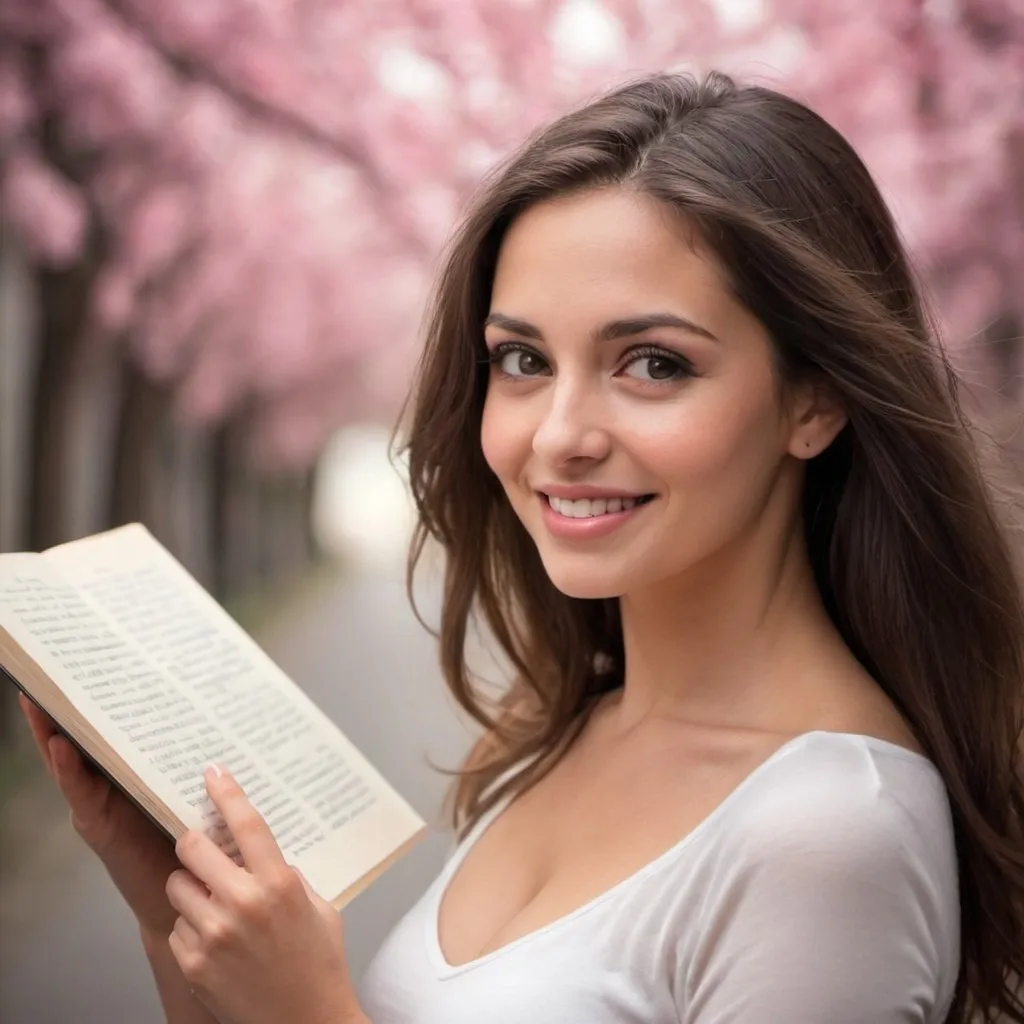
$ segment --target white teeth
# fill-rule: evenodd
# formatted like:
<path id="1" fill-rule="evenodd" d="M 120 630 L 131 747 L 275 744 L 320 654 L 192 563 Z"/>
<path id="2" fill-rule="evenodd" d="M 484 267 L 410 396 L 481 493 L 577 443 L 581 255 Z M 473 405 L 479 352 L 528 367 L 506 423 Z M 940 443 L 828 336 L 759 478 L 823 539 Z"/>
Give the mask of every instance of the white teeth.
<path id="1" fill-rule="evenodd" d="M 587 518 L 625 511 L 634 507 L 637 503 L 637 499 L 627 497 L 603 499 L 578 499 L 574 500 L 558 498 L 548 495 L 549 506 L 561 515 L 570 518 Z"/>

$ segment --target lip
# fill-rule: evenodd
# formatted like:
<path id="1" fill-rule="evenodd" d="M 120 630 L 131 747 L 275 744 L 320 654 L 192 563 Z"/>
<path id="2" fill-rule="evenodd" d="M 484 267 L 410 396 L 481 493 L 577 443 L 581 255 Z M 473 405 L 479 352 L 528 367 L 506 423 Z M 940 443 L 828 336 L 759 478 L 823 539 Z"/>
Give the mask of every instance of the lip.
<path id="1" fill-rule="evenodd" d="M 636 505 L 629 509 L 588 518 L 571 518 L 561 515 L 552 508 L 546 494 L 552 494 L 556 497 L 592 497 L 596 498 L 609 497 L 633 497 L 622 493 L 606 491 L 594 494 L 578 494 L 580 488 L 569 488 L 561 490 L 577 491 L 574 495 L 562 494 L 551 491 L 538 494 L 543 522 L 547 530 L 553 537 L 563 540 L 585 541 L 607 537 L 621 528 L 654 501 Z"/>

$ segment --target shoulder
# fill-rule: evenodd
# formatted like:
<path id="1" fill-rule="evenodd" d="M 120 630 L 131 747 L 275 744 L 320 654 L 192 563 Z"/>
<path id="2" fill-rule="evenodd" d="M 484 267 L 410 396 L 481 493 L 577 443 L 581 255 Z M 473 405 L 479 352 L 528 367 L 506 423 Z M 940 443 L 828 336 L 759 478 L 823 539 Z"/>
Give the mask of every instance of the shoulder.
<path id="1" fill-rule="evenodd" d="M 737 795 L 733 812 L 726 818 L 724 831 L 734 840 L 765 856 L 787 855 L 804 850 L 830 856 L 842 854 L 849 859 L 934 843 L 938 837 L 951 833 L 952 823 L 947 793 L 939 772 L 927 758 L 886 741 L 855 734 L 811 732 L 786 744 L 746 780 Z"/>
<path id="2" fill-rule="evenodd" d="M 955 846 L 948 803 L 940 775 L 924 758 L 881 741 L 839 734 L 811 734 L 783 748 L 747 782 L 716 830 L 715 856 L 695 944 L 688 957 L 682 987 L 698 1000 L 762 999 L 792 1021 L 829 1020 L 926 1021 L 951 995 L 959 963 L 959 908 Z M 835 1016 L 834 1007 L 849 1004 L 850 1016 Z M 896 1006 L 907 1015 L 890 1015 Z"/>

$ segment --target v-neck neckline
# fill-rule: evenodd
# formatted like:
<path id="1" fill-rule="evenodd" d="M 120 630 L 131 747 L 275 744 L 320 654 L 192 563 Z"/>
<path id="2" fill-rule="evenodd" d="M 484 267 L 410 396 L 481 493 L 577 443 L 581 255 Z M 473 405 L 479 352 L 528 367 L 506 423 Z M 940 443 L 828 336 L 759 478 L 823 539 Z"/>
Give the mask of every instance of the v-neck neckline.
<path id="1" fill-rule="evenodd" d="M 476 969 L 560 930 L 629 889 L 674 860 L 712 828 L 731 808 L 743 793 L 756 784 L 775 763 L 815 738 L 828 737 L 854 741 L 876 749 L 904 756 L 938 770 L 928 758 L 897 744 L 871 736 L 854 733 L 813 730 L 798 735 L 785 742 L 756 766 L 694 827 L 661 854 L 578 907 L 482 955 L 459 964 L 451 964 L 444 952 L 440 937 L 440 917 L 443 903 L 457 872 L 485 832 L 514 801 L 516 793 L 500 801 L 481 818 L 452 855 L 438 879 L 426 913 L 426 942 L 431 963 L 440 978 L 448 978 Z"/>

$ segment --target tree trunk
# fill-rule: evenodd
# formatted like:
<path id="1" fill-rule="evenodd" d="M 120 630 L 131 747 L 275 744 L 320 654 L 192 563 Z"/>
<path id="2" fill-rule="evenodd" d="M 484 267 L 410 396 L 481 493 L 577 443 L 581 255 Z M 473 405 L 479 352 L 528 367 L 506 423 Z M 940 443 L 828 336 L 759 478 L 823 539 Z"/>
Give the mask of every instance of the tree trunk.
<path id="1" fill-rule="evenodd" d="M 8 746 L 13 739 L 16 708 L 16 695 L 14 687 L 7 684 L 5 679 L 1 685 L 3 691 L 0 695 L 0 746 Z M 7 249 L 10 233 L 0 221 L 0 303 L 10 294 L 3 276 L 7 269 Z M 4 538 L 13 533 L 13 529 L 7 529 L 6 516 L 14 516 L 10 496 L 5 502 L 0 488 L 0 538 Z M 10 422 L 14 415 L 14 410 L 4 407 L 0 400 L 0 428 L 10 429 Z M 0 371 L 7 368 L 4 357 L 8 356 L 13 344 L 7 346 L 0 337 Z M 0 481 L 12 480 L 14 473 L 0 460 Z M 0 304 L 0 330 L 6 330 L 11 319 Z M 0 446 L 0 459 L 7 453 L 7 446 Z"/>
<path id="2" fill-rule="evenodd" d="M 16 442 L 21 437 L 15 421 L 19 409 L 4 406 L 4 393 L 0 388 L 0 551 L 4 550 L 4 540 L 16 547 L 15 526 L 18 518 L 10 492 L 3 494 L 4 487 L 12 485 L 24 462 L 13 454 L 14 446 L 3 439 L 8 431 L 14 430 Z M 13 335 L 14 318 L 9 306 L 15 288 L 7 278 L 10 271 L 11 231 L 0 218 L 0 374 L 7 375 L 15 369 L 13 353 L 18 341 Z M 10 454 L 11 464 L 6 461 Z"/>
<path id="3" fill-rule="evenodd" d="M 249 535 L 250 545 L 249 569 L 245 585 L 248 589 L 263 590 L 273 581 L 275 569 L 274 498 L 271 482 L 255 473 L 251 467 L 247 467 L 247 503 L 251 526 Z"/>
<path id="4" fill-rule="evenodd" d="M 300 515 L 304 541 L 304 555 L 308 562 L 316 561 L 321 554 L 314 522 L 314 504 L 316 495 L 317 475 L 317 467 L 316 464 L 306 470 L 302 477 L 300 498 L 301 504 Z"/>
<path id="5" fill-rule="evenodd" d="M 209 512 L 210 520 L 209 555 L 212 594 L 222 603 L 231 591 L 233 579 L 231 556 L 232 512 L 232 440 L 230 423 L 222 423 L 213 431 L 209 447 L 209 469 L 210 483 Z"/>
<path id="6" fill-rule="evenodd" d="M 80 376 L 88 299 L 100 262 L 102 245 L 99 231 L 94 225 L 79 263 L 66 269 L 37 268 L 39 308 L 38 359 L 33 386 L 29 468 L 27 546 L 31 550 L 40 550 L 69 539 L 66 518 L 67 442 L 72 426 L 76 385 Z"/>
<path id="7" fill-rule="evenodd" d="M 120 407 L 114 437 L 113 465 L 107 515 L 109 527 L 114 527 L 137 521 L 143 522 L 158 532 L 153 520 L 159 503 L 154 501 L 154 493 L 160 476 L 157 472 L 159 429 L 168 411 L 171 396 L 169 391 L 151 381 L 126 354 L 121 354 Z"/>

